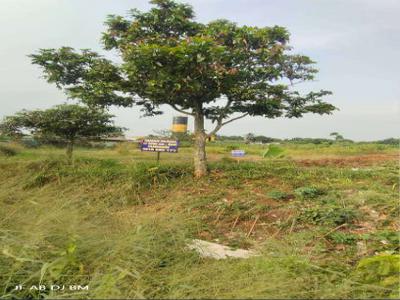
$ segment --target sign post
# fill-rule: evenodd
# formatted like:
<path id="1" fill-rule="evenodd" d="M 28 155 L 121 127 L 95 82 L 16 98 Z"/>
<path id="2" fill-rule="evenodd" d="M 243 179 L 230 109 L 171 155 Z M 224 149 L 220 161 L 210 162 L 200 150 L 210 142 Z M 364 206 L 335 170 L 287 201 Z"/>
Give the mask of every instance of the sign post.
<path id="1" fill-rule="evenodd" d="M 173 153 L 177 153 L 178 151 L 179 146 L 179 142 L 178 140 L 158 139 L 146 139 L 142 141 L 141 146 L 141 151 L 144 152 L 157 152 L 157 163 L 159 163 L 160 157 L 160 153 L 162 152 Z"/>
<path id="2" fill-rule="evenodd" d="M 244 157 L 245 155 L 245 150 L 232 150 L 231 152 L 231 156 L 235 158 L 237 158 L 237 163 L 239 163 L 239 159 L 240 157 Z"/>

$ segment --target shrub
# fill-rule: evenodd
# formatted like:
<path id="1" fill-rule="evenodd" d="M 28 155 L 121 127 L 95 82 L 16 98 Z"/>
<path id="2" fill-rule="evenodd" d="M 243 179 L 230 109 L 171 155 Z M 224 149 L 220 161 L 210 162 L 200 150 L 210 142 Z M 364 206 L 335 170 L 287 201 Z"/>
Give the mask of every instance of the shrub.
<path id="1" fill-rule="evenodd" d="M 309 187 L 302 187 L 295 190 L 295 194 L 301 198 L 306 199 L 312 199 L 324 194 L 324 192 L 323 190 L 316 187 L 311 186 Z"/>

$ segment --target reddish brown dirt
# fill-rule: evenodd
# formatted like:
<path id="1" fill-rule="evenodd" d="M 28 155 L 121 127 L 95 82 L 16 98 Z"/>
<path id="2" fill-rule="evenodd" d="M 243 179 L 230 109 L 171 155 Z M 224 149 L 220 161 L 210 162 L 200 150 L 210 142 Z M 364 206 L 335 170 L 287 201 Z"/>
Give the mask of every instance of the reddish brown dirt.
<path id="1" fill-rule="evenodd" d="M 394 161 L 399 159 L 399 156 L 394 154 L 370 154 L 368 155 L 364 155 L 344 157 L 339 158 L 333 157 L 335 158 L 312 159 L 308 159 L 294 160 L 296 164 L 303 166 L 336 166 L 340 167 L 349 166 L 355 167 L 362 166 L 366 166 L 380 164 L 390 161 Z"/>

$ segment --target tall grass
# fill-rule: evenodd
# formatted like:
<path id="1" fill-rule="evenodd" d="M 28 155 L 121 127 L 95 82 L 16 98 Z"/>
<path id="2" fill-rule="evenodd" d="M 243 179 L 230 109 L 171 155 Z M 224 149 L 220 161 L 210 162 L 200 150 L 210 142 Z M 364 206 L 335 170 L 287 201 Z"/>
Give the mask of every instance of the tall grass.
<path id="1" fill-rule="evenodd" d="M 0 162 L 0 295 L 4 298 L 35 298 L 39 297 L 62 298 L 268 298 L 323 298 L 384 297 L 393 292 L 389 288 L 359 282 L 351 276 L 353 263 L 344 260 L 342 253 L 331 252 L 328 256 L 321 240 L 309 251 L 309 244 L 319 234 L 332 228 L 316 227 L 283 236 L 264 236 L 261 242 L 251 242 L 261 255 L 247 260 L 214 260 L 201 258 L 198 254 L 187 250 L 186 243 L 206 230 L 214 230 L 216 220 L 209 221 L 220 205 L 225 205 L 227 214 L 220 218 L 233 218 L 227 212 L 237 213 L 233 206 L 229 208 L 222 199 L 228 192 L 237 198 L 236 207 L 254 212 L 249 200 L 254 200 L 253 184 L 262 193 L 279 183 L 279 188 L 293 194 L 294 189 L 318 183 L 319 187 L 330 190 L 359 187 L 377 188 L 374 195 L 380 195 L 387 208 L 393 206 L 387 183 L 392 183 L 394 168 L 378 174 L 355 173 L 348 169 L 313 168 L 303 171 L 290 161 L 246 162 L 241 163 L 219 162 L 211 164 L 212 177 L 202 180 L 193 180 L 191 165 L 186 163 L 142 161 L 127 163 L 122 158 L 131 154 L 121 153 L 119 157 L 91 158 L 82 151 L 71 168 L 56 151 L 40 149 L 28 153 L 42 152 L 43 156 L 32 158 L 24 153 Z M 17 284 L 28 286 L 38 284 L 89 285 L 89 291 L 57 291 L 13 290 Z M 328 193 L 316 199 L 299 199 L 289 205 L 313 205 L 314 200 L 318 206 L 335 201 L 335 193 Z M 366 197 L 362 198 L 346 202 L 347 207 L 354 207 Z M 54 157 L 45 158 L 45 153 L 56 153 Z M 264 205 L 257 212 L 269 211 Z M 101 150 L 93 154 L 109 153 Z M 277 224 L 278 228 L 284 228 L 285 224 Z M 355 254 L 348 254 L 352 260 Z"/>

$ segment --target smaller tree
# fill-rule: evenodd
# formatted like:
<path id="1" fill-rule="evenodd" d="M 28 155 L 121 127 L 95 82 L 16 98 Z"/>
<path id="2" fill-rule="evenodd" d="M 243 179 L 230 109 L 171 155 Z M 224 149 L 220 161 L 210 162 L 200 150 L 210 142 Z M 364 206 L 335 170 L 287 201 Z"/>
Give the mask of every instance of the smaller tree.
<path id="1" fill-rule="evenodd" d="M 246 144 L 250 143 L 255 141 L 255 134 L 251 133 L 249 133 L 245 135 L 245 140 Z"/>
<path id="2" fill-rule="evenodd" d="M 11 136 L 21 136 L 24 132 L 28 132 L 33 135 L 39 137 L 56 139 L 66 143 L 67 147 L 66 154 L 71 163 L 74 146 L 78 140 L 91 139 L 95 139 L 112 134 L 122 133 L 122 129 L 114 126 L 112 119 L 113 115 L 106 113 L 105 110 L 98 108 L 90 108 L 85 106 L 62 104 L 46 110 L 38 110 L 30 111 L 24 110 L 19 112 L 12 116 L 5 117 L 0 126 L 0 133 Z"/>
<path id="3" fill-rule="evenodd" d="M 343 141 L 344 139 L 344 137 L 340 134 L 337 132 L 334 132 L 330 133 L 330 136 L 334 137 L 336 141 Z"/>

